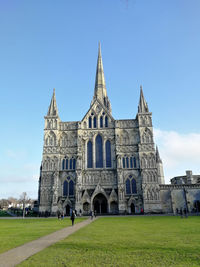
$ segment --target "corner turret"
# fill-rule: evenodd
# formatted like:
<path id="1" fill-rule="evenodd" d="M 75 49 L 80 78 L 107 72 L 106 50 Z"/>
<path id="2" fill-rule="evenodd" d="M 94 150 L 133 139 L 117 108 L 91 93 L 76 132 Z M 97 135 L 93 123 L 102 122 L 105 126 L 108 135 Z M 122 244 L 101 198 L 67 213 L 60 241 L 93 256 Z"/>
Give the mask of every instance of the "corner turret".
<path id="1" fill-rule="evenodd" d="M 47 115 L 45 117 L 45 129 L 56 129 L 54 130 L 58 129 L 58 124 L 60 120 L 58 113 L 58 110 L 56 102 L 55 91 L 55 87 L 53 90 L 53 94 L 48 110 Z"/>
<path id="2" fill-rule="evenodd" d="M 55 87 L 53 90 L 53 94 L 50 105 L 48 109 L 47 116 L 58 116 L 58 111 L 56 103 L 55 91 Z"/>
<path id="3" fill-rule="evenodd" d="M 138 108 L 138 113 L 147 113 L 149 112 L 147 102 L 146 102 L 144 97 L 143 92 L 142 86 L 140 86 L 140 98 Z"/>

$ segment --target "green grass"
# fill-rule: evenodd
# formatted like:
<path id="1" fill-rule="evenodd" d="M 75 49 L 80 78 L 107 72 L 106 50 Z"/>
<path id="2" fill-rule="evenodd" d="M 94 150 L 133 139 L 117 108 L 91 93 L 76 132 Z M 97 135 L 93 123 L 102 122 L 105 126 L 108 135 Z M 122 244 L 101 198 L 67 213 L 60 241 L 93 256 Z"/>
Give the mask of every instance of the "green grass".
<path id="1" fill-rule="evenodd" d="M 139 266 L 143 267 L 152 266 L 185 266 L 189 267 L 194 266 L 200 266 L 200 217 L 191 217 L 182 219 L 178 217 L 152 216 L 141 217 L 113 217 L 101 218 L 70 236 L 64 240 L 59 242 L 31 257 L 27 260 L 23 262 L 20 266 L 107 266 Z"/>
<path id="2" fill-rule="evenodd" d="M 59 220 L 55 218 L 48 218 L 40 219 L 42 218 L 38 219 L 0 219 L 0 253 L 4 252 L 12 248 L 16 247 L 25 243 L 31 241 L 40 237 L 48 234 L 60 229 L 68 226 L 71 225 L 71 221 L 68 217 L 63 220 Z M 81 217 L 81 219 L 77 218 L 75 221 L 75 223 L 79 222 L 83 220 Z"/>

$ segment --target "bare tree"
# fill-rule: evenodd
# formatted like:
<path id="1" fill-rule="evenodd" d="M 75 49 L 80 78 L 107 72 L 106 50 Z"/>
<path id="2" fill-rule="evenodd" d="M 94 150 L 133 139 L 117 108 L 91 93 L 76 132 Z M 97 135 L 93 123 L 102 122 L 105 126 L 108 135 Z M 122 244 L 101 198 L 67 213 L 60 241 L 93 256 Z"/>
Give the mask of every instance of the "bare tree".
<path id="1" fill-rule="evenodd" d="M 23 219 L 25 216 L 25 207 L 28 202 L 29 204 L 30 198 L 29 200 L 28 196 L 26 192 L 23 192 L 20 197 L 19 202 L 22 203 L 23 211 Z"/>

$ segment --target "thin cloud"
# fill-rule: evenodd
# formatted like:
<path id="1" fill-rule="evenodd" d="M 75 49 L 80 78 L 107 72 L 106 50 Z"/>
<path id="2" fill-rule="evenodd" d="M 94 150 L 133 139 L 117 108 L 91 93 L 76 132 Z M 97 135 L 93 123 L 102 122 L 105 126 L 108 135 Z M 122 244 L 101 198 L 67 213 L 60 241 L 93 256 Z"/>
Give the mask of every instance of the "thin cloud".
<path id="1" fill-rule="evenodd" d="M 9 159 L 16 159 L 14 160 L 21 159 L 19 160 L 24 159 L 25 159 L 27 154 L 25 151 L 15 151 L 11 149 L 7 149 L 5 152 L 5 157 Z"/>
<path id="2" fill-rule="evenodd" d="M 200 134 L 196 133 L 183 134 L 173 131 L 163 131 L 159 129 L 154 129 L 154 133 L 155 141 L 158 146 L 161 157 L 163 161 L 164 170 L 167 184 L 170 178 L 180 175 L 184 175 L 186 170 L 191 169 L 196 175 L 200 170 Z"/>

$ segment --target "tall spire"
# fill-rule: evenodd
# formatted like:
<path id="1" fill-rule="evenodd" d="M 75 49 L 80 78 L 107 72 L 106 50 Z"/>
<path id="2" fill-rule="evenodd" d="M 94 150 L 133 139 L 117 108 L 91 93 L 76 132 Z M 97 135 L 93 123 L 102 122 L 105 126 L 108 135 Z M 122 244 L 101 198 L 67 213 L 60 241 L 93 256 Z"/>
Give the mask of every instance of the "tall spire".
<path id="1" fill-rule="evenodd" d="M 140 97 L 138 109 L 138 113 L 142 113 L 149 112 L 147 103 L 144 98 L 142 86 L 140 86 Z"/>
<path id="2" fill-rule="evenodd" d="M 158 163 L 162 163 L 162 161 L 160 157 L 159 150 L 158 152 L 158 147 L 156 145 L 156 162 Z"/>
<path id="3" fill-rule="evenodd" d="M 99 41 L 98 55 L 96 73 L 95 86 L 94 91 L 94 95 L 92 103 L 96 99 L 100 100 L 103 105 L 111 112 L 111 107 L 110 102 L 107 96 L 107 92 L 106 87 L 104 74 L 102 58 L 101 53 L 101 45 Z"/>
<path id="4" fill-rule="evenodd" d="M 104 74 L 103 65 L 101 53 L 101 45 L 99 41 L 98 57 L 97 62 L 96 75 L 95 86 L 94 95 L 101 100 L 103 100 L 107 95 L 106 87 L 105 83 L 105 79 Z"/>
<path id="5" fill-rule="evenodd" d="M 53 90 L 53 94 L 50 105 L 48 111 L 47 116 L 58 116 L 58 111 L 56 103 L 55 91 L 55 87 Z"/>

